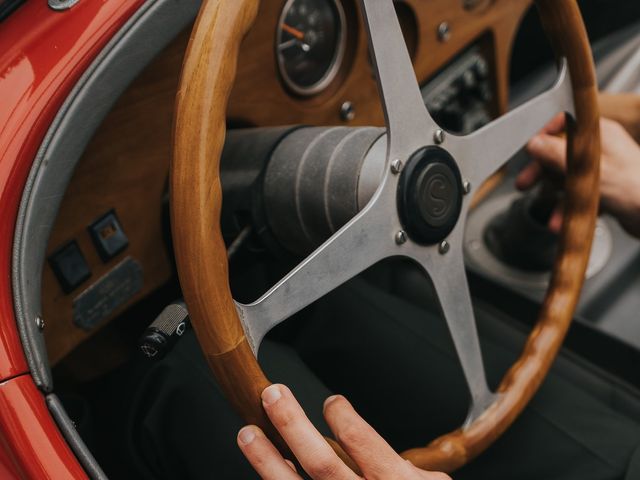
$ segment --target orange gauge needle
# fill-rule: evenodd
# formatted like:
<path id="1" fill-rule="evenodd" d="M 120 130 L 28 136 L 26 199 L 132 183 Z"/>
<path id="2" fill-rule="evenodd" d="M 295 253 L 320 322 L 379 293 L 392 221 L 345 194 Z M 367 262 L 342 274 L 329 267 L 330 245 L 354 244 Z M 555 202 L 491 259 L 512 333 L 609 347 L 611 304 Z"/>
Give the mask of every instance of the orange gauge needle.
<path id="1" fill-rule="evenodd" d="M 281 27 L 282 27 L 282 31 L 283 30 L 291 35 L 295 38 L 300 41 L 303 41 L 305 36 L 304 32 L 301 31 L 285 23 L 283 23 Z"/>

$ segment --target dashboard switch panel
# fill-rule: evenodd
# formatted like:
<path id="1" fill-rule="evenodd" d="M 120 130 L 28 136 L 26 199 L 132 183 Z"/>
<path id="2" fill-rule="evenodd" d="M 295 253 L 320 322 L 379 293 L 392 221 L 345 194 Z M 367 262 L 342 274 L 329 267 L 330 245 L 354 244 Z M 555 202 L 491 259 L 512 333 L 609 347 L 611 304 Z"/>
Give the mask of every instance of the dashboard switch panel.
<path id="1" fill-rule="evenodd" d="M 451 133 L 465 135 L 471 133 L 490 122 L 492 118 L 493 104 L 495 96 L 493 90 L 489 61 L 485 58 L 479 47 L 474 47 L 461 55 L 442 70 L 421 89 L 424 102 L 436 122 Z"/>
<path id="2" fill-rule="evenodd" d="M 74 290 L 91 276 L 91 271 L 76 241 L 71 241 L 52 254 L 49 258 L 49 262 L 56 277 L 60 283 L 64 292 L 69 293 Z"/>
<path id="3" fill-rule="evenodd" d="M 116 215 L 115 211 L 112 210 L 89 226 L 89 232 L 96 248 L 102 260 L 106 262 L 110 260 L 123 251 L 128 245 L 128 239 Z"/>

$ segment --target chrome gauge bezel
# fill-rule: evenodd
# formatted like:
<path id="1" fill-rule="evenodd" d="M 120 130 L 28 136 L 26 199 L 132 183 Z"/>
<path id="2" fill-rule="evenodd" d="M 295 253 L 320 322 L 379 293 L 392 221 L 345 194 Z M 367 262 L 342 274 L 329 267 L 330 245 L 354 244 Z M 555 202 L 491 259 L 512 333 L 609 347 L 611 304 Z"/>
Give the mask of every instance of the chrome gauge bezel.
<path id="1" fill-rule="evenodd" d="M 283 41 L 283 31 L 282 26 L 291 7 L 296 0 L 287 0 L 282 10 L 278 21 L 275 48 L 279 74 L 287 89 L 296 94 L 302 96 L 311 96 L 319 94 L 327 88 L 336 78 L 339 72 L 343 62 L 345 54 L 347 37 L 346 32 L 347 25 L 345 12 L 340 0 L 323 0 L 330 3 L 337 14 L 338 26 L 338 37 L 337 48 L 335 52 L 330 66 L 321 79 L 312 85 L 308 86 L 302 86 L 298 84 L 288 75 L 284 58 L 278 47 Z"/>

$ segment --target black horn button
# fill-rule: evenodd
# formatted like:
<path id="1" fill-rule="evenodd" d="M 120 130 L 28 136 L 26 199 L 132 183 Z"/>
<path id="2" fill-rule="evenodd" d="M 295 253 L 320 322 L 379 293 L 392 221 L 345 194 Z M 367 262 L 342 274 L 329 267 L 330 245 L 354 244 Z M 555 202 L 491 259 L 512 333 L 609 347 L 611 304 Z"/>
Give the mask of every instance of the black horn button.
<path id="1" fill-rule="evenodd" d="M 461 175 L 455 161 L 448 152 L 438 147 L 427 147 L 420 150 L 413 155 L 403 170 L 399 185 L 398 196 L 398 207 L 401 220 L 409 236 L 415 241 L 422 244 L 435 244 L 445 239 L 455 226 L 461 212 L 463 191 Z"/>

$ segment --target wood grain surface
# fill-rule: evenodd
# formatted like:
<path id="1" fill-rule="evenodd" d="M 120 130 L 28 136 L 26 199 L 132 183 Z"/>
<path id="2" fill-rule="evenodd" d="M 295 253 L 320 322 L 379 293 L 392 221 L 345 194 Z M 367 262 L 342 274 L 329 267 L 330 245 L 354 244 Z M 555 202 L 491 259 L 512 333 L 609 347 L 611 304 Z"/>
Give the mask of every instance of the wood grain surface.
<path id="1" fill-rule="evenodd" d="M 279 78 L 274 43 L 277 22 L 284 2 L 265 0 L 260 3 L 256 22 L 242 43 L 236 82 L 229 101 L 228 117 L 243 124 L 265 126 L 313 122 L 319 125 L 336 125 L 345 124 L 339 113 L 342 102 L 351 101 L 356 109 L 355 119 L 348 125 L 384 125 L 384 120 L 368 53 L 368 44 L 358 2 L 353 0 L 343 0 L 349 31 L 345 62 L 335 82 L 319 95 L 307 99 L 289 94 Z M 404 0 L 404 4 L 415 17 L 417 43 L 414 64 L 418 79 L 424 81 L 466 48 L 478 40 L 493 65 L 493 75 L 497 93 L 496 113 L 505 111 L 508 103 L 510 56 L 516 32 L 522 18 L 531 4 L 531 0 L 496 0 L 491 8 L 469 11 L 464 9 L 461 2 L 446 0 Z M 438 26 L 444 22 L 449 24 L 451 36 L 447 42 L 441 42 L 437 35 Z"/>
<path id="2" fill-rule="evenodd" d="M 43 271 L 43 315 L 46 326 L 44 332 L 50 362 L 54 365 L 78 345 L 94 334 L 127 308 L 167 282 L 174 273 L 163 239 L 162 222 L 162 202 L 166 191 L 169 165 L 172 154 L 171 144 L 175 98 L 184 50 L 180 43 L 175 43 L 154 61 L 127 90 L 114 106 L 83 154 L 64 197 L 48 243 L 47 256 L 71 240 L 77 241 L 93 275 L 69 295 L 64 293 L 47 262 Z M 106 318 L 94 329 L 87 331 L 77 327 L 73 322 L 73 300 L 83 291 L 112 269 L 128 255 L 142 266 L 144 283 L 141 291 Z M 115 210 L 129 241 L 129 247 L 106 264 L 101 260 L 87 230 L 88 226 L 111 209 Z M 182 43 L 186 41 L 189 35 L 183 35 Z M 104 367 L 114 364 L 107 362 Z"/>
<path id="3" fill-rule="evenodd" d="M 48 245 L 48 255 L 72 239 L 78 242 L 93 274 L 79 289 L 69 294 L 63 293 L 48 264 L 43 271 L 43 312 L 46 324 L 45 335 L 50 361 L 54 364 L 141 298 L 167 281 L 171 271 L 160 229 L 160 203 L 164 182 L 168 179 L 175 97 L 191 27 L 173 41 L 128 89 L 98 131 L 81 160 L 65 196 Z M 227 120 L 231 125 L 258 126 L 293 124 L 324 125 L 383 125 L 383 117 L 368 54 L 367 41 L 357 0 L 341 0 L 346 13 L 348 30 L 346 59 L 335 82 L 319 95 L 311 98 L 303 98 L 287 92 L 277 73 L 274 43 L 277 24 L 284 0 L 264 0 L 258 5 L 257 20 L 241 43 L 237 75 L 228 103 Z M 472 44 L 478 42 L 490 61 L 496 96 L 493 108 L 497 115 L 507 108 L 510 54 L 517 28 L 532 0 L 495 0 L 490 7 L 467 11 L 460 2 L 445 0 L 405 0 L 400 8 L 406 35 L 412 42 L 417 77 L 423 82 Z M 72 321 L 72 302 L 75 297 L 116 265 L 128 253 L 140 263 L 145 273 L 143 291 L 106 318 L 101 325 L 89 331 L 77 328 Z M 115 208 L 129 238 L 130 246 L 126 253 L 105 264 L 98 258 L 85 227 L 111 208 Z M 348 123 L 339 116 L 340 107 L 344 101 L 352 101 L 357 115 Z M 436 31 L 441 22 L 449 23 L 452 34 L 447 42 L 439 42 Z M 501 178 L 496 177 L 477 192 L 489 191 Z"/>
<path id="4" fill-rule="evenodd" d="M 232 3 L 221 0 L 206 0 L 199 15 L 188 50 L 179 93 L 176 120 L 175 148 L 171 179 L 173 227 L 179 273 L 185 296 L 201 346 L 224 391 L 246 421 L 269 428 L 260 404 L 260 393 L 268 382 L 248 347 L 229 289 L 227 265 L 219 224 L 221 200 L 218 166 L 224 140 L 227 102 L 235 77 L 240 42 L 257 11 L 257 0 L 244 0 Z M 530 336 L 521 357 L 504 378 L 499 388 L 500 399 L 472 424 L 442 437 L 424 447 L 406 451 L 403 456 L 418 466 L 430 470 L 453 471 L 477 456 L 496 440 L 514 421 L 537 390 L 553 362 L 571 322 L 583 281 L 592 240 L 598 204 L 597 191 L 600 153 L 597 90 L 590 48 L 576 0 L 537 0 L 541 17 L 559 56 L 568 56 L 576 107 L 576 120 L 569 122 L 568 151 L 569 156 L 566 215 L 557 259 L 549 290 L 537 325 Z M 273 121 L 274 112 L 258 108 L 260 98 L 254 97 L 250 103 L 266 121 Z M 283 116 L 291 115 L 292 105 L 282 107 Z M 236 88 L 242 90 L 243 78 L 239 78 Z M 433 13 L 438 14 L 436 2 L 432 2 Z M 366 91 L 364 77 L 360 89 Z M 261 9 L 260 26 L 265 18 Z M 502 5 L 517 5 L 516 1 Z"/>
<path id="5" fill-rule="evenodd" d="M 219 172 L 219 163 L 225 136 L 227 103 L 235 78 L 240 44 L 257 13 L 258 0 L 239 0 L 232 2 L 217 0 L 204 0 L 189 43 L 177 97 L 175 146 L 171 170 L 171 210 L 173 234 L 179 277 L 192 322 L 203 352 L 220 385 L 236 409 L 243 414 L 246 421 L 270 431 L 270 425 L 261 406 L 260 393 L 269 383 L 258 364 L 245 337 L 229 287 L 226 250 L 220 229 L 220 219 L 222 196 Z"/>

